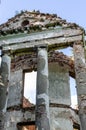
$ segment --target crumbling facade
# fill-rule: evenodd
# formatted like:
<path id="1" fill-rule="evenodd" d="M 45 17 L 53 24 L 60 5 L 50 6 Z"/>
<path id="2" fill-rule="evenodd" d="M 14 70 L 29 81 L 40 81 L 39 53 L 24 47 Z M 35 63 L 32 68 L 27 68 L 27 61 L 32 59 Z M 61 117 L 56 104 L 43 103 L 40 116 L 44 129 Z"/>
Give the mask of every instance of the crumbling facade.
<path id="1" fill-rule="evenodd" d="M 86 67 L 84 49 L 84 29 L 75 24 L 69 23 L 59 17 L 54 14 L 48 14 L 40 13 L 39 11 L 35 11 L 31 12 L 26 11 L 22 12 L 11 19 L 9 19 L 7 23 L 0 25 L 0 39 L 1 57 L 0 80 L 0 128 L 2 130 L 23 130 L 27 129 L 34 130 L 75 130 L 73 129 L 80 130 L 85 130 L 86 126 L 86 84 Z M 29 72 L 33 71 L 37 71 L 36 104 L 35 106 L 29 102 L 25 104 L 27 104 L 27 108 L 23 106 L 23 100 L 26 101 L 23 97 L 24 85 L 24 76 L 25 72 Z M 70 87 L 69 80 L 69 76 L 75 78 L 77 86 L 78 106 L 80 110 L 74 110 L 70 107 L 71 103 Z M 74 56 L 74 60 L 73 60 L 67 56 L 60 52 L 58 52 L 59 49 L 69 47 L 69 46 L 73 48 Z"/>

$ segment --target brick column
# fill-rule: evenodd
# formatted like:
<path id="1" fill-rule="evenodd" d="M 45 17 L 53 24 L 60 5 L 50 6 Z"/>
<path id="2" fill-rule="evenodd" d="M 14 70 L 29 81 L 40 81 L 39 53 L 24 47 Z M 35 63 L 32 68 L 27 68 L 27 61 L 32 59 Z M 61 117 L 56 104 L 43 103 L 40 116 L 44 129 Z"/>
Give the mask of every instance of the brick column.
<path id="1" fill-rule="evenodd" d="M 2 57 L 1 67 L 0 82 L 0 130 L 5 130 L 4 126 L 5 122 L 5 115 L 7 106 L 8 94 L 9 86 L 10 72 L 10 64 L 11 60 L 9 56 L 6 54 L 5 53 Z"/>
<path id="2" fill-rule="evenodd" d="M 41 46 L 37 47 L 38 56 L 38 60 L 37 63 L 38 61 L 37 70 L 37 86 L 36 101 L 36 130 L 50 130 L 49 117 L 49 98 L 48 91 L 49 87 L 48 74 L 48 64 L 47 51 L 47 47 L 43 45 L 44 46 Z"/>
<path id="3" fill-rule="evenodd" d="M 86 68 L 85 57 L 84 50 L 81 44 L 79 45 L 74 44 L 73 49 L 74 47 L 74 57 L 75 61 L 74 59 L 75 63 L 75 68 L 76 78 L 77 90 L 78 100 L 79 110 L 79 114 L 81 125 L 81 129 L 79 130 L 86 130 Z"/>

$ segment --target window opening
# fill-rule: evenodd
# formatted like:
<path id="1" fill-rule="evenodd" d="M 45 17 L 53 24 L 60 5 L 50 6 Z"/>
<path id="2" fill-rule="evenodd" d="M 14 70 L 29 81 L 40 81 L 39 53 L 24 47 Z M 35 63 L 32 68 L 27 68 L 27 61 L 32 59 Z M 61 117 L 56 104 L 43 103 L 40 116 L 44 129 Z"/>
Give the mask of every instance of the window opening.
<path id="1" fill-rule="evenodd" d="M 24 73 L 24 89 L 23 102 L 23 106 L 24 108 L 29 107 L 33 107 L 36 103 L 36 78 L 37 72 L 33 71 L 32 72 L 28 72 Z"/>
<path id="2" fill-rule="evenodd" d="M 21 122 L 17 124 L 17 126 L 18 130 L 35 130 L 35 121 L 31 121 L 29 122 Z"/>
<path id="3" fill-rule="evenodd" d="M 71 107 L 75 109 L 78 109 L 77 94 L 76 85 L 76 82 L 74 78 L 70 77 L 70 86 L 71 100 Z M 73 52 L 73 48 L 72 47 L 68 47 L 63 49 L 57 50 L 55 51 L 63 52 L 63 54 L 68 56 L 69 57 L 73 60 L 74 59 Z"/>
<path id="4" fill-rule="evenodd" d="M 70 57 L 73 57 L 73 51 L 72 47 L 68 47 L 63 49 L 57 50 L 56 51 L 62 52 L 66 55 Z"/>
<path id="5" fill-rule="evenodd" d="M 70 86 L 71 98 L 71 107 L 75 109 L 78 109 L 77 94 L 76 85 L 75 78 L 74 80 L 71 76 L 70 79 Z"/>
<path id="6" fill-rule="evenodd" d="M 73 121 L 73 126 L 74 130 L 80 130 L 80 125 L 74 122 Z"/>
<path id="7" fill-rule="evenodd" d="M 29 21 L 28 20 L 24 20 L 22 23 L 22 26 L 26 26 L 29 25 Z"/>

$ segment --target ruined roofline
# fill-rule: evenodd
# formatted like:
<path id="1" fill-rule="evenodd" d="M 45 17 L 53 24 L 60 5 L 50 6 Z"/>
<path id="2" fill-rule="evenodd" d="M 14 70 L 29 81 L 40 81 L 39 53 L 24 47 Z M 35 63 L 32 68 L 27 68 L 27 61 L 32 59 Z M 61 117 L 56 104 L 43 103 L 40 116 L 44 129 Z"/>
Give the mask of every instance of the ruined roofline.
<path id="1" fill-rule="evenodd" d="M 27 54 L 23 54 L 19 56 L 14 55 L 12 60 L 11 67 L 11 71 L 16 71 L 20 69 L 22 69 L 26 71 L 30 71 L 30 72 L 34 70 L 37 70 L 37 57 L 36 53 L 32 53 L 34 52 Z M 75 77 L 74 62 L 71 58 L 65 55 L 61 52 L 55 51 L 57 52 L 53 51 L 50 51 L 48 54 L 48 62 L 49 64 L 54 63 L 58 64 L 63 67 L 67 67 L 69 71 L 69 75 L 74 78 L 75 78 Z M 29 69 L 28 67 L 29 64 Z"/>
<path id="2" fill-rule="evenodd" d="M 12 34 L 10 35 L 14 34 L 23 33 L 27 33 L 27 34 L 32 32 L 36 32 L 46 30 L 48 30 L 52 28 L 59 27 L 66 28 L 79 29 L 83 31 L 84 29 L 78 25 L 74 23 L 69 23 L 65 21 L 67 20 L 64 20 L 56 15 L 57 14 L 41 13 L 39 12 L 41 11 L 31 11 L 33 12 L 27 11 L 21 11 L 21 13 L 17 14 L 17 15 L 10 19 L 5 23 L 0 25 L 0 34 L 1 36 L 5 36 L 9 34 Z"/>

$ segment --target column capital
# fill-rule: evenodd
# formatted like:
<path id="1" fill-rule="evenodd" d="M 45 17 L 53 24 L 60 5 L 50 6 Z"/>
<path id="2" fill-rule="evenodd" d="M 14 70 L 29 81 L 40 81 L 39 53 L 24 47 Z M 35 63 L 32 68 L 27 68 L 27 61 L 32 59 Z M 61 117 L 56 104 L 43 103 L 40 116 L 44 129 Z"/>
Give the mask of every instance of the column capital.
<path id="1" fill-rule="evenodd" d="M 47 48 L 49 46 L 46 44 L 39 44 L 41 45 L 36 45 L 37 48 Z"/>
<path id="2" fill-rule="evenodd" d="M 35 51 L 36 51 L 40 48 L 43 49 L 41 48 L 46 48 L 48 51 L 48 44 L 41 44 L 39 45 L 35 45 L 34 50 Z"/>
<path id="3" fill-rule="evenodd" d="M 2 53 L 1 56 L 5 55 L 6 53 L 9 57 L 11 54 L 11 50 L 6 50 L 6 51 L 2 49 Z"/>
<path id="4" fill-rule="evenodd" d="M 76 45 L 83 45 L 83 41 L 78 41 L 74 42 L 73 46 Z"/>

